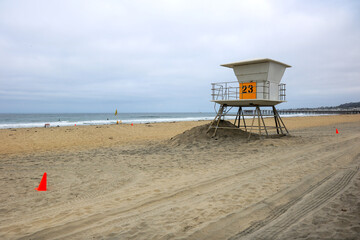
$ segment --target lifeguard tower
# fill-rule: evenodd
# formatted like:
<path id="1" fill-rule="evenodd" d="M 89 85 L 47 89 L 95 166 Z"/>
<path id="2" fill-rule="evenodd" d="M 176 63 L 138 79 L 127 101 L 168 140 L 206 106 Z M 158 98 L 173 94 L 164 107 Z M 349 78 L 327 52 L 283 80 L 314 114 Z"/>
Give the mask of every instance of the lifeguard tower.
<path id="1" fill-rule="evenodd" d="M 279 103 L 285 102 L 285 84 L 280 82 L 284 74 L 285 70 L 291 66 L 281 62 L 266 58 L 264 59 L 257 59 L 220 65 L 225 67 L 232 68 L 238 81 L 228 82 L 212 83 L 212 102 L 220 105 L 219 109 L 216 116 L 210 125 L 208 131 L 214 129 L 213 137 L 219 128 L 230 128 L 218 126 L 220 122 L 226 116 L 235 116 L 234 129 L 240 129 L 249 132 L 249 140 L 252 133 L 253 128 L 258 128 L 259 136 L 263 136 L 263 132 L 267 136 L 272 133 L 271 129 L 275 130 L 275 135 L 285 135 L 289 133 L 275 107 Z M 274 117 L 275 126 L 266 126 L 263 116 L 269 116 Z M 252 116 L 252 122 L 250 127 L 246 125 L 245 116 Z M 232 108 L 238 108 L 237 114 L 228 114 Z M 271 107 L 271 110 L 261 110 L 260 107 Z M 245 110 L 245 108 L 252 108 L 252 110 Z M 255 120 L 257 116 L 257 125 Z"/>

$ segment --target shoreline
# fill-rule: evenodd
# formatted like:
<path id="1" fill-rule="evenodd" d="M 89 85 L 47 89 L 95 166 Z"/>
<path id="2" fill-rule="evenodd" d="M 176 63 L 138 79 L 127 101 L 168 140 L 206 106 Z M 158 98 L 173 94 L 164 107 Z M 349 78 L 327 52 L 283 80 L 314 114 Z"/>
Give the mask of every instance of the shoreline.
<path id="1" fill-rule="evenodd" d="M 77 114 L 4 114 L 0 114 L 0 129 L 21 128 L 44 127 L 45 124 L 50 124 L 50 127 L 65 127 L 77 125 L 78 126 L 85 126 L 94 125 L 98 126 L 103 125 L 111 125 L 121 121 L 125 124 L 149 123 L 162 122 L 185 121 L 212 120 L 215 114 L 211 113 L 124 113 L 120 113 L 116 116 L 112 114 L 95 113 L 91 114 L 83 113 Z"/>
<path id="2" fill-rule="evenodd" d="M 0 141 L 4 143 L 0 145 L 0 155 L 5 154 L 15 154 L 30 153 L 48 151 L 54 151 L 101 148 L 121 145 L 146 144 L 168 140 L 173 137 L 181 133 L 194 127 L 208 123 L 211 121 L 202 121 L 167 122 L 146 124 L 134 124 L 134 126 L 127 124 L 102 125 L 58 127 L 48 128 L 29 128 L 7 129 L 0 129 Z M 324 116 L 298 117 L 283 118 L 284 123 L 290 132 L 297 129 L 335 124 L 340 123 L 360 121 L 360 115 L 328 115 Z M 273 120 L 267 117 L 264 121 L 273 124 Z M 251 119 L 246 119 L 250 123 Z"/>
<path id="3" fill-rule="evenodd" d="M 190 117 L 167 118 L 163 118 L 159 117 L 159 119 L 153 120 L 148 119 L 144 118 L 134 119 L 125 119 L 89 120 L 84 120 L 72 121 L 68 120 L 62 121 L 42 121 L 34 122 L 4 123 L 0 124 L 0 130 L 5 129 L 23 129 L 40 128 L 44 128 L 46 124 L 48 128 L 66 127 L 79 126 L 100 126 L 117 125 L 117 121 L 120 124 L 151 124 L 162 123 L 185 122 L 211 121 L 215 118 L 216 112 L 212 116 Z M 287 114 L 279 115 L 283 118 L 312 117 L 332 116 L 343 115 L 348 115 L 346 114 L 305 114 L 302 113 L 298 114 Z M 235 117 L 226 117 L 226 120 L 230 121 L 235 119 Z M 266 116 L 266 115 L 262 118 L 271 118 L 274 116 Z M 245 119 L 250 119 L 253 117 L 245 116 Z M 151 118 L 153 116 L 147 116 Z M 19 114 L 22 115 L 27 115 L 25 114 Z"/>

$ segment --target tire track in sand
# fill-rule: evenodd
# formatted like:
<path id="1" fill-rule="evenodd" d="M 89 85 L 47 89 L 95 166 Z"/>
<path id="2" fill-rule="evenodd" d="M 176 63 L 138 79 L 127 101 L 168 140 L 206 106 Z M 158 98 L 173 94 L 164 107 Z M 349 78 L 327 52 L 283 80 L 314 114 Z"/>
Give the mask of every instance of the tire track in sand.
<path id="1" fill-rule="evenodd" d="M 340 173 L 342 176 L 337 177 L 332 174 L 327 177 L 322 181 L 310 188 L 300 196 L 287 204 L 274 210 L 272 214 L 265 219 L 253 225 L 232 237 L 228 240 L 251 239 L 276 239 L 278 235 L 305 216 L 319 207 L 335 196 L 347 186 L 359 170 L 359 166 L 354 167 L 356 168 L 346 170 Z M 313 197 L 303 198 L 307 195 L 313 193 Z"/>

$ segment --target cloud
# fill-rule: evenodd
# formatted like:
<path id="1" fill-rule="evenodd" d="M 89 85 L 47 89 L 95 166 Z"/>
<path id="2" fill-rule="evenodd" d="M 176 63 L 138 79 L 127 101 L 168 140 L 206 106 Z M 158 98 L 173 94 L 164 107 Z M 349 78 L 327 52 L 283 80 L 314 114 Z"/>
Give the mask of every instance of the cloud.
<path id="1" fill-rule="evenodd" d="M 285 74 L 284 81 L 287 85 L 289 102 L 283 106 L 294 107 L 318 106 L 331 99 L 336 105 L 357 98 L 354 90 L 359 88 L 360 51 L 358 42 L 360 38 L 359 20 L 359 4 L 355 1 L 254 1 L 134 1 L 63 1 L 59 2 L 39 1 L 0 1 L 0 12 L 0 112 L 31 111 L 32 103 L 43 102 L 37 111 L 66 111 L 71 103 L 75 103 L 72 112 L 90 109 L 95 112 L 112 111 L 113 105 L 119 105 L 126 111 L 213 111 L 210 101 L 210 82 L 233 81 L 235 77 L 231 70 L 218 66 L 224 63 L 254 58 L 268 57 L 293 65 Z M 346 94 L 338 94 L 334 102 L 334 94 L 338 90 Z"/>

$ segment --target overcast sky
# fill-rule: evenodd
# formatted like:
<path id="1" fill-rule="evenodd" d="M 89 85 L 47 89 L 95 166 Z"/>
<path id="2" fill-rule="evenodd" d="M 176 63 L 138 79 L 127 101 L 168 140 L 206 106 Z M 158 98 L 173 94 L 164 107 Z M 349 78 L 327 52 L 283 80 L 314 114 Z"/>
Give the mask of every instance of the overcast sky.
<path id="1" fill-rule="evenodd" d="M 243 0 L 199 1 L 195 0 L 107 1 L 65 1 L 1 0 L 0 5 L 0 113 L 65 112 L 113 112 L 116 107 L 119 112 L 208 112 L 214 110 L 211 102 L 211 82 L 236 81 L 233 70 L 219 66 L 226 63 L 257 58 L 271 58 L 293 66 L 285 71 L 282 81 L 287 84 L 287 102 L 277 106 L 281 108 L 329 106 L 360 100 L 360 0 L 320 1 L 279 1 Z"/>

